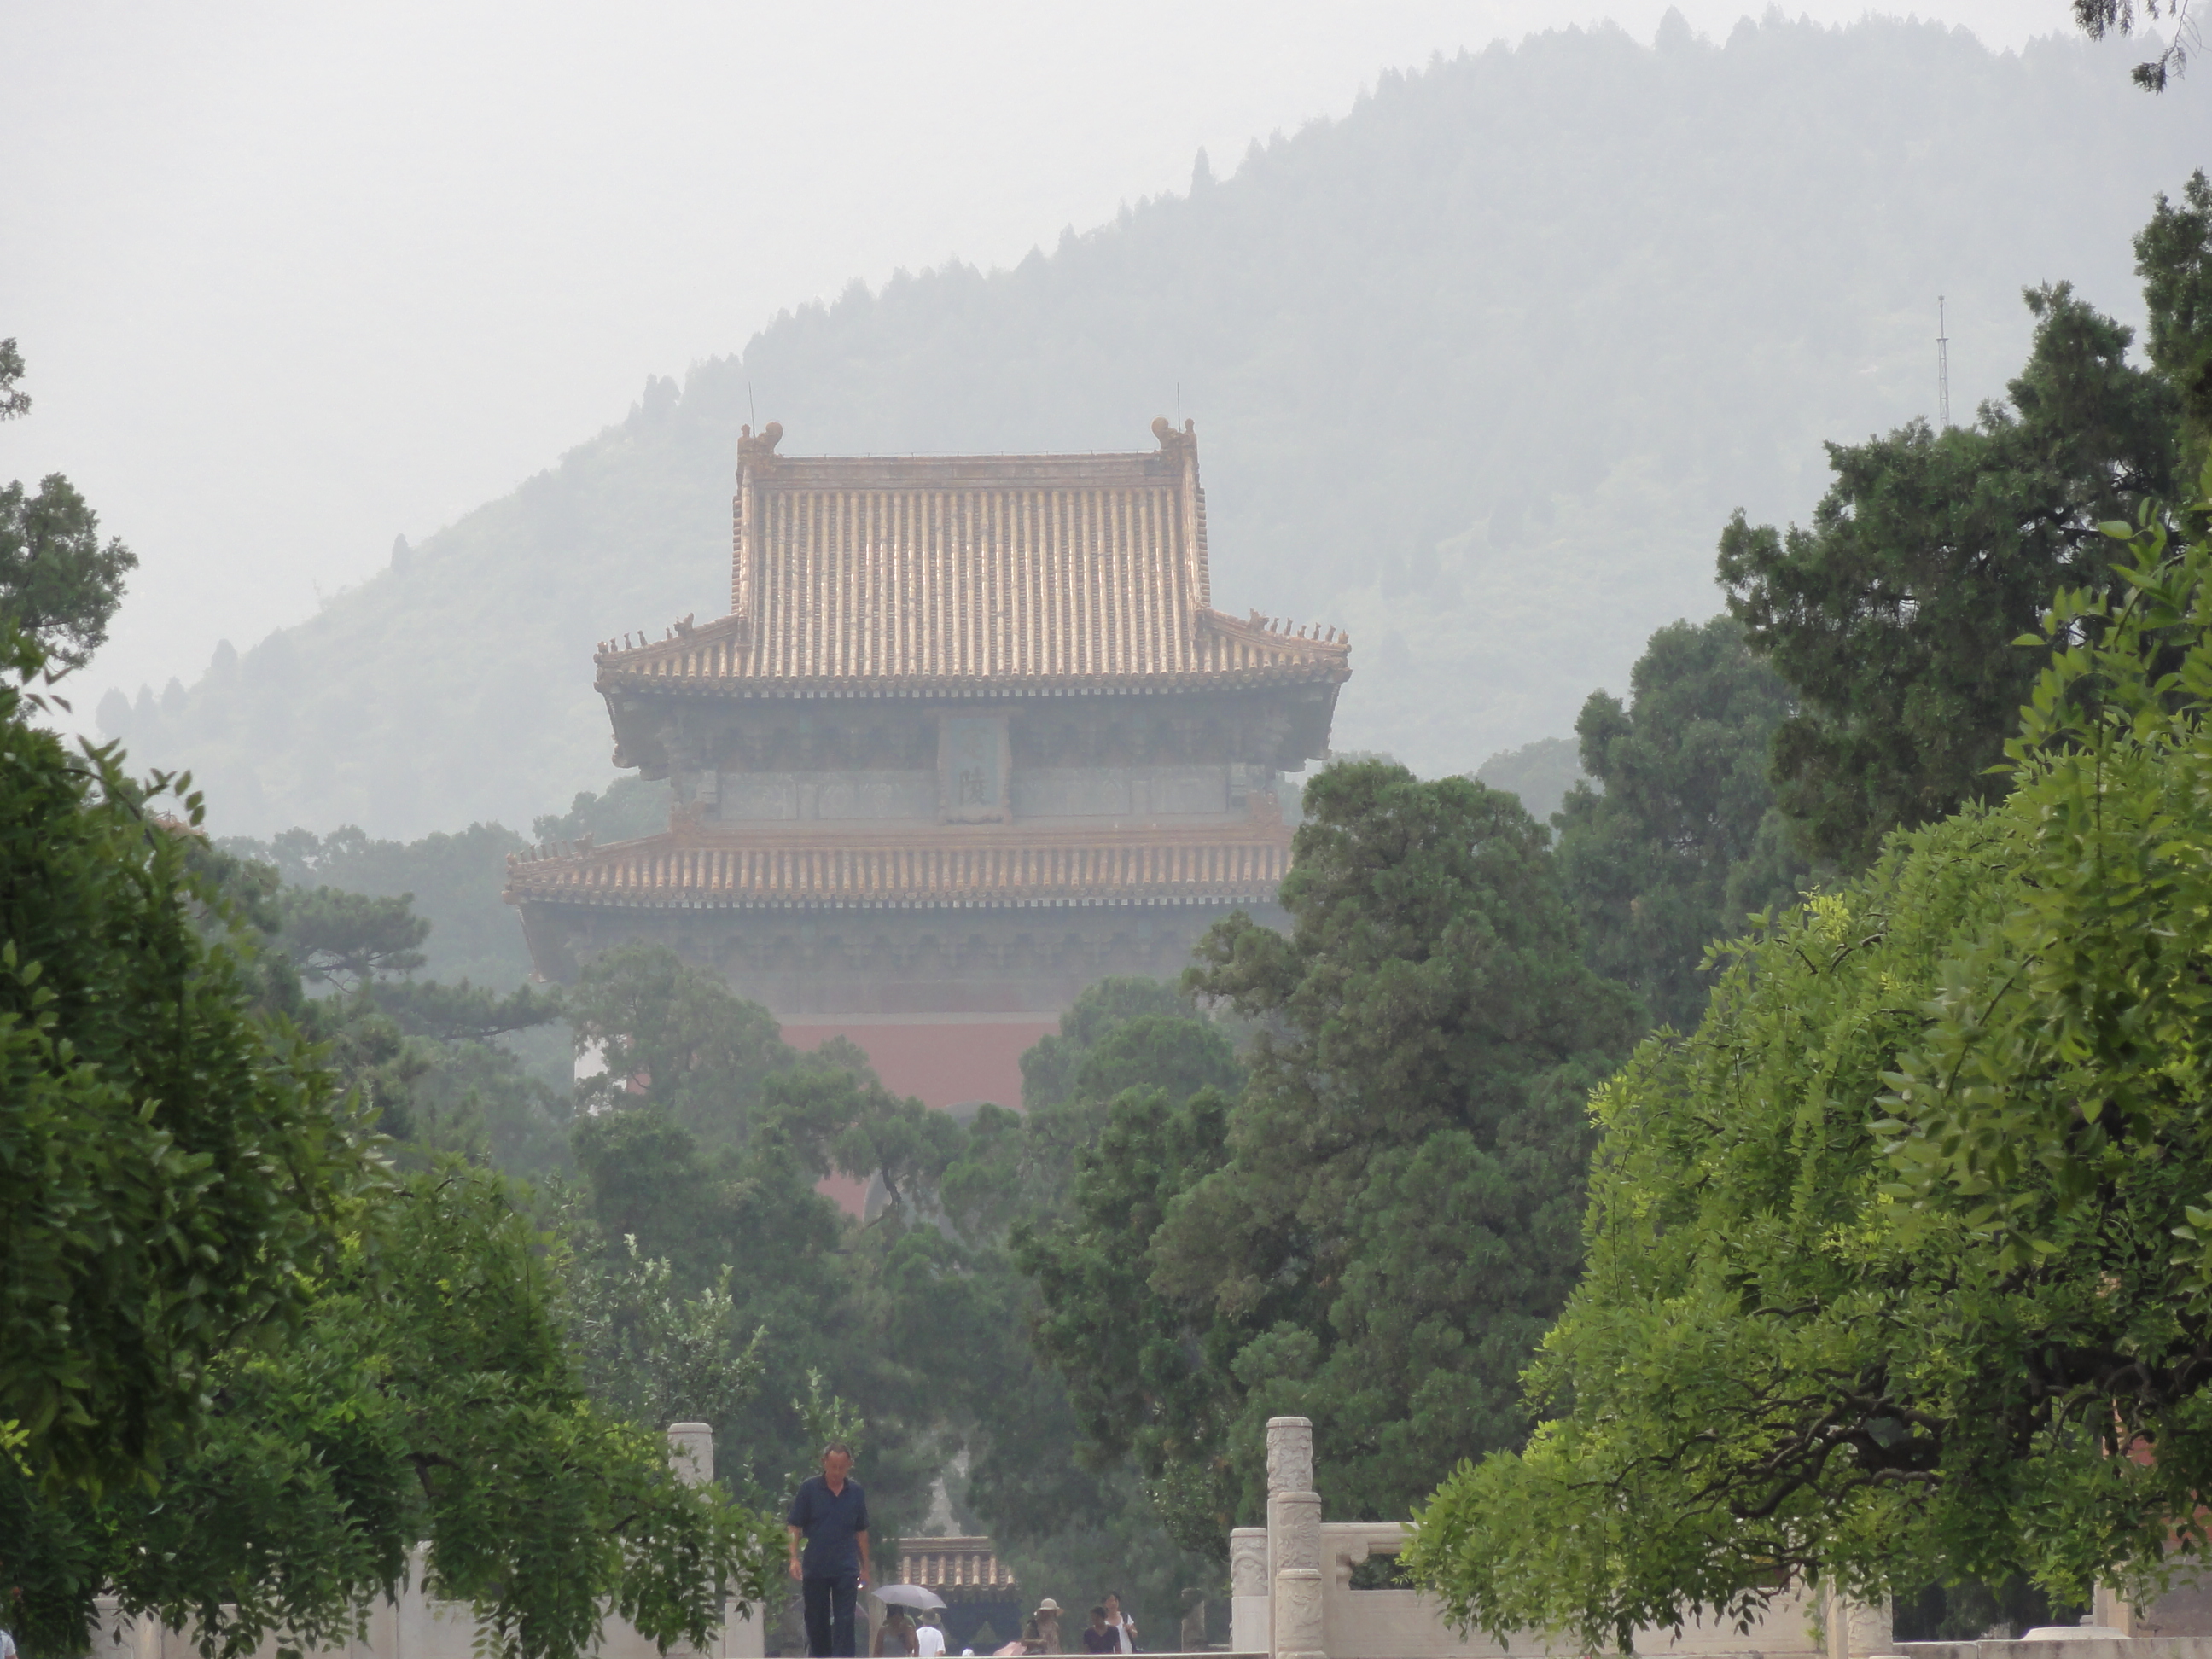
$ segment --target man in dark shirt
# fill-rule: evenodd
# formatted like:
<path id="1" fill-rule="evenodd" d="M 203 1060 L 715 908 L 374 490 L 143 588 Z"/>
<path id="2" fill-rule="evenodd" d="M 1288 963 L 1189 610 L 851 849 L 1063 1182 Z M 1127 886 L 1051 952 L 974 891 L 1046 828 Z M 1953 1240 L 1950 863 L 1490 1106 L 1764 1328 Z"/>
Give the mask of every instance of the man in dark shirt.
<path id="1" fill-rule="evenodd" d="M 802 1482 L 787 1517 L 790 1576 L 801 1583 L 810 1656 L 814 1659 L 854 1659 L 854 1606 L 857 1592 L 871 1571 L 866 1498 L 860 1485 L 848 1478 L 853 1461 L 849 1446 L 835 1441 L 823 1449 L 821 1474 Z"/>

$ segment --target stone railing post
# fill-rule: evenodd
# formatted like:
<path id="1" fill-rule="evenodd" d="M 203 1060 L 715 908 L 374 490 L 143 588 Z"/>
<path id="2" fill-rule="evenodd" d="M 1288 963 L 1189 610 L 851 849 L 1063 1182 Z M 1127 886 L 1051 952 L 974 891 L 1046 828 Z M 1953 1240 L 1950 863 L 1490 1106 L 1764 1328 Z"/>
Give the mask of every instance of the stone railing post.
<path id="1" fill-rule="evenodd" d="M 711 1425 L 694 1421 L 670 1425 L 666 1431 L 672 1468 L 686 1485 L 696 1486 L 712 1480 L 714 1446 L 714 1436 Z"/>
<path id="2" fill-rule="evenodd" d="M 1826 1634 L 1826 1659 L 1867 1659 L 1893 1652 L 1894 1647 L 1890 1604 L 1886 1601 L 1878 1605 L 1850 1601 L 1837 1592 L 1832 1583 L 1824 1589 L 1820 1611 Z"/>
<path id="3" fill-rule="evenodd" d="M 1265 1653 L 1270 1650 L 1267 1533 L 1266 1528 L 1241 1528 L 1231 1530 L 1230 1543 L 1230 1565 L 1231 1595 L 1231 1650 L 1237 1653 Z"/>
<path id="4" fill-rule="evenodd" d="M 1267 1423 L 1268 1558 L 1272 1572 L 1269 1651 L 1278 1659 L 1325 1659 L 1325 1618 L 1321 1553 L 1321 1504 L 1313 1486 L 1312 1427 L 1310 1419 L 1275 1417 Z"/>
<path id="5" fill-rule="evenodd" d="M 687 1486 L 702 1486 L 713 1479 L 714 1434 L 710 1425 L 696 1422 L 671 1424 L 666 1430 L 671 1468 Z M 726 1605 L 724 1626 L 716 1646 L 702 1654 L 681 1644 L 668 1649 L 668 1659 L 754 1659 L 762 1653 L 764 1644 L 760 1608 L 752 1609 L 741 1620 L 731 1622 Z"/>

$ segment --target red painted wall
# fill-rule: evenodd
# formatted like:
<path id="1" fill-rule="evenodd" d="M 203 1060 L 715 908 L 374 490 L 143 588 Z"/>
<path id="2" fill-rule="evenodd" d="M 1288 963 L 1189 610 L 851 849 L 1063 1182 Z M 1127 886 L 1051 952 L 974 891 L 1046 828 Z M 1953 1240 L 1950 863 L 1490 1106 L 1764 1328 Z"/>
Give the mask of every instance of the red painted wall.
<path id="1" fill-rule="evenodd" d="M 895 1094 L 918 1097 L 929 1106 L 944 1108 L 986 1101 L 1018 1109 L 1020 1103 L 1019 1056 L 1042 1036 L 1058 1029 L 1057 1017 L 1012 1015 L 989 1021 L 872 1024 L 860 1019 L 782 1024 L 783 1039 L 798 1048 L 811 1050 L 834 1035 L 846 1036 L 866 1053 L 883 1084 Z"/>

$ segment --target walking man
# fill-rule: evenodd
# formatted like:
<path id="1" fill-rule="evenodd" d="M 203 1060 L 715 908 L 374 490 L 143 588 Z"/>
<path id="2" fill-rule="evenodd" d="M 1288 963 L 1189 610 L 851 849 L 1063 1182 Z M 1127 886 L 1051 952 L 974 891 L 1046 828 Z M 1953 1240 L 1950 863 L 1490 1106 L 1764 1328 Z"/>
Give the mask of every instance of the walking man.
<path id="1" fill-rule="evenodd" d="M 857 1592 L 870 1575 L 868 1521 L 864 1490 L 848 1477 L 854 1460 L 848 1444 L 834 1441 L 823 1449 L 821 1474 L 802 1482 L 787 1517 L 790 1576 L 801 1583 L 809 1653 L 812 1659 L 855 1659 L 854 1608 Z"/>

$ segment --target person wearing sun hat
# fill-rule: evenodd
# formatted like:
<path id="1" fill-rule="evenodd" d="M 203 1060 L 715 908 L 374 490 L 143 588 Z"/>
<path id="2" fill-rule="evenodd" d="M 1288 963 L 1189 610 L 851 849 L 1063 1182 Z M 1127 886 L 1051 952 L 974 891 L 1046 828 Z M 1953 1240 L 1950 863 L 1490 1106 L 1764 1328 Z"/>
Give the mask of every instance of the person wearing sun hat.
<path id="1" fill-rule="evenodd" d="M 1060 1654 L 1066 1651 L 1060 1627 L 1061 1608 L 1055 1600 L 1048 1596 L 1041 1601 L 1033 1615 L 1040 1644 L 1037 1651 L 1046 1654 Z"/>

